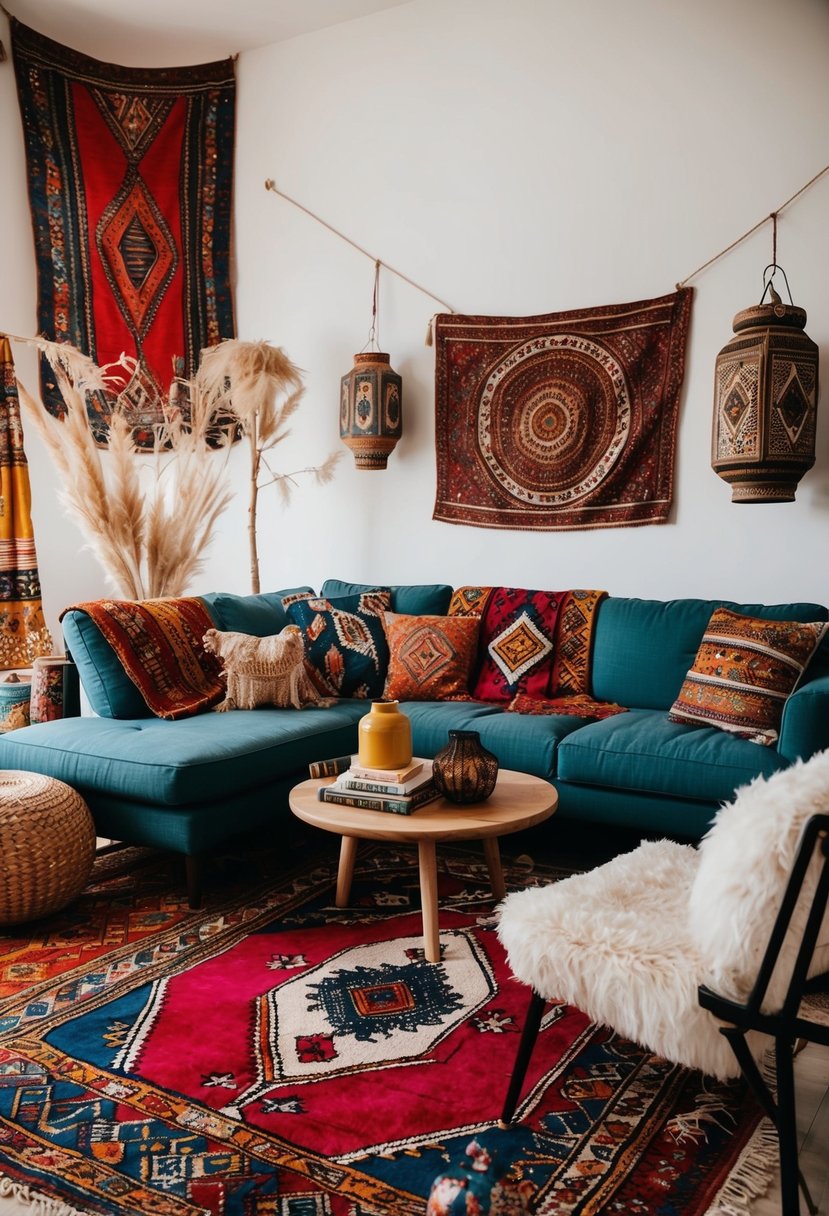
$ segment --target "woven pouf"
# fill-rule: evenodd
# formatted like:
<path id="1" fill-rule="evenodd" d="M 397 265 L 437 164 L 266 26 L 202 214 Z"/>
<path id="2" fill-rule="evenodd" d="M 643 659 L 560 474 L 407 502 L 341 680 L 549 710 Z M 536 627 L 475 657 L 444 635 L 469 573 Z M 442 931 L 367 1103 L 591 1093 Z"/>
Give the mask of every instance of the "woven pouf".
<path id="1" fill-rule="evenodd" d="M 90 811 L 82 797 L 63 781 L 30 772 L 0 770 L 0 925 L 11 925 L 45 916 L 67 905 L 78 895 L 88 881 L 95 855 L 96 834 Z"/>

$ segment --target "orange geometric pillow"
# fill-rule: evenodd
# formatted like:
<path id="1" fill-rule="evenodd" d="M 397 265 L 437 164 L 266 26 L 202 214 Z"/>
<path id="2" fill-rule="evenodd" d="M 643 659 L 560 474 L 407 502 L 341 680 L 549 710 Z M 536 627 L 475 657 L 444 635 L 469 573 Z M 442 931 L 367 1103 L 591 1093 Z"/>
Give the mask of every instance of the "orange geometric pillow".
<path id="1" fill-rule="evenodd" d="M 784 622 L 741 616 L 722 607 L 713 613 L 692 666 L 668 715 L 669 721 L 717 727 L 759 744 L 771 746 L 778 738 L 784 703 L 795 689 L 820 642 L 829 628 L 829 623 Z"/>
<path id="2" fill-rule="evenodd" d="M 390 655 L 384 697 L 404 701 L 435 701 L 468 696 L 469 675 L 476 655 L 480 621 L 474 617 L 410 616 L 387 612 L 385 616 L 386 634 Z"/>

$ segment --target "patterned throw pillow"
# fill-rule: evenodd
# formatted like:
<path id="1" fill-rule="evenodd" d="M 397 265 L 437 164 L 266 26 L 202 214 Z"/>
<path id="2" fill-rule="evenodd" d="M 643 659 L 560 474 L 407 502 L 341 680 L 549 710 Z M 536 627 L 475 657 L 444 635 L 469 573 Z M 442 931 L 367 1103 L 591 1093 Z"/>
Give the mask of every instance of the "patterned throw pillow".
<path id="1" fill-rule="evenodd" d="M 323 694 L 344 698 L 376 698 L 382 695 L 389 655 L 384 626 L 384 614 L 391 606 L 391 592 L 387 589 L 379 589 L 359 594 L 332 599 L 304 594 L 285 597 L 283 603 L 289 622 L 300 627 L 304 637 L 306 663 L 310 677 Z"/>
<path id="2" fill-rule="evenodd" d="M 404 701 L 424 701 L 468 698 L 468 680 L 477 649 L 479 621 L 474 617 L 413 616 L 387 613 L 385 619 L 390 654 L 388 675 L 384 697 Z"/>
<path id="3" fill-rule="evenodd" d="M 454 590 L 448 609 L 448 616 L 473 616 L 478 617 L 482 616 L 492 590 L 492 587 L 468 586 L 462 586 Z"/>
<path id="4" fill-rule="evenodd" d="M 827 623 L 784 622 L 742 616 L 720 607 L 712 615 L 693 664 L 668 715 L 669 721 L 717 727 L 759 744 L 770 746 L 778 739 L 779 727 L 785 702 L 795 689 L 815 651 L 829 628 Z"/>
<path id="5" fill-rule="evenodd" d="M 472 694 L 476 700 L 508 702 L 519 694 L 540 699 L 548 695 L 555 641 L 556 623 L 561 597 L 554 592 L 500 587 L 492 590 L 482 617 L 479 644 L 480 665 Z"/>

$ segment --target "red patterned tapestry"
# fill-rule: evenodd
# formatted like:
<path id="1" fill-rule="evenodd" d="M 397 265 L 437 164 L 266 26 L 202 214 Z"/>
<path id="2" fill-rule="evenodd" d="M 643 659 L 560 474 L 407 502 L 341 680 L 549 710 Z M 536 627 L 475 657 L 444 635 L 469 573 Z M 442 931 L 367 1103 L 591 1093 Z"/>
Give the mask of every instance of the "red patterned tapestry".
<path id="1" fill-rule="evenodd" d="M 201 598 L 184 597 L 149 600 L 140 602 L 105 600 L 75 604 L 72 608 L 87 614 L 115 651 L 126 673 L 138 689 L 148 707 L 156 717 L 171 720 L 190 716 L 214 706 L 224 698 L 225 690 L 221 676 L 222 664 L 218 657 L 204 650 L 202 643 L 205 632 L 215 626 Z"/>
<path id="2" fill-rule="evenodd" d="M 28 465 L 24 450 L 19 401 L 10 344 L 6 337 L 0 335 L 0 669 L 31 666 L 34 658 L 52 653 L 52 640 L 44 618 L 31 512 L 31 492 Z"/>
<path id="3" fill-rule="evenodd" d="M 189 379 L 196 369 L 201 349 L 234 334 L 229 265 L 235 99 L 234 60 L 181 68 L 137 69 L 102 63 L 44 37 L 13 19 L 11 23 L 17 86 L 24 129 L 38 274 L 38 332 L 47 338 L 71 343 L 102 365 L 118 359 L 123 351 L 140 364 L 130 389 L 139 446 L 152 447 L 152 425 L 159 420 L 141 392 L 141 380 L 148 378 L 166 391 L 175 372 Z M 45 362 L 41 371 L 43 400 L 57 416 L 63 411 L 60 394 Z M 95 432 L 103 442 L 107 429 L 100 418 Z"/>
<path id="4" fill-rule="evenodd" d="M 676 429 L 692 297 L 690 288 L 663 297 L 647 301 L 522 318 L 440 315 L 436 319 L 436 416 L 437 492 L 433 518 L 450 523 L 515 530 L 561 530 L 666 523 L 672 503 Z"/>
<path id="5" fill-rule="evenodd" d="M 338 842 L 297 844 L 278 833 L 211 860 L 210 901 L 201 911 L 188 910 L 179 860 L 135 850 L 98 859 L 90 884 L 70 908 L 37 924 L 0 931 L 0 1178 L 94 1216 L 424 1216 L 432 1180 L 459 1165 L 473 1136 L 532 1198 L 536 1215 L 613 1213 L 619 1216 L 694 1216 L 737 1209 L 734 1201 L 761 1188 L 776 1165 L 776 1142 L 743 1082 L 713 1082 L 644 1050 L 560 1002 L 547 1007 L 514 1125 L 503 1129 L 498 1121 L 527 1006 L 528 990 L 513 979 L 497 935 L 486 866 L 481 853 L 441 846 L 438 852 L 441 962 L 423 960 L 416 851 L 389 843 L 361 842 L 349 908 L 334 907 Z M 509 890 L 554 881 L 562 871 L 504 856 L 505 879 Z"/>

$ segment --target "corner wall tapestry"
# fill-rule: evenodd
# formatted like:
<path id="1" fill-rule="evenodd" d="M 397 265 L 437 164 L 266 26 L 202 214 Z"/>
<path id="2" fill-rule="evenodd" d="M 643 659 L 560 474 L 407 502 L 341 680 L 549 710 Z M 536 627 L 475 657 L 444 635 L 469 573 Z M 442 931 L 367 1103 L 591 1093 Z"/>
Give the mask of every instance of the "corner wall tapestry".
<path id="1" fill-rule="evenodd" d="M 23 445 L 23 434 L 13 361 L 8 339 L 0 335 L 0 669 L 31 666 L 35 658 L 52 653 L 52 641 L 44 619 L 31 513 L 31 494 L 28 467 Z"/>
<path id="2" fill-rule="evenodd" d="M 523 530 L 561 530 L 666 523 L 672 502 L 676 428 L 693 291 L 687 288 L 653 300 L 522 318 L 439 315 L 435 322 L 437 490 L 433 519 L 480 527 Z"/>
<path id="3" fill-rule="evenodd" d="M 116 361 L 123 351 L 138 363 L 127 388 L 135 410 L 136 443 L 151 449 L 158 407 L 144 389 L 148 381 L 165 391 L 174 375 L 189 379 L 196 370 L 201 349 L 235 334 L 229 271 L 236 70 L 232 59 L 182 68 L 133 69 L 100 62 L 50 40 L 12 19 L 13 53 L 25 139 L 38 275 L 38 331 L 48 339 L 71 343 L 100 365 Z M 42 400 L 56 417 L 63 413 L 63 403 L 47 364 L 41 362 Z M 106 407 L 102 402 L 95 436 L 104 443 Z"/>

